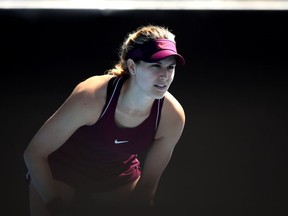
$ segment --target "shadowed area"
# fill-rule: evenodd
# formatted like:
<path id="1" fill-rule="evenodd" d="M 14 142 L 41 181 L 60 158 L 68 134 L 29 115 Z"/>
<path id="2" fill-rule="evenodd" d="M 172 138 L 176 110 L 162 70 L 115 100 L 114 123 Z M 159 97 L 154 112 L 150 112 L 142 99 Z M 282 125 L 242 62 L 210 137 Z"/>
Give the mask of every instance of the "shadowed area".
<path id="1" fill-rule="evenodd" d="M 0 10 L 1 50 L 2 54 L 0 68 L 2 75 L 1 95 L 2 131 L 2 191 L 1 202 L 8 215 L 28 215 L 28 190 L 25 178 L 26 170 L 22 155 L 31 138 L 48 117 L 61 105 L 77 83 L 93 75 L 102 74 L 117 61 L 117 50 L 127 33 L 141 25 L 151 24 L 164 25 L 172 29 L 176 36 L 178 50 L 186 59 L 186 65 L 177 67 L 175 80 L 170 90 L 185 108 L 187 120 L 185 129 L 169 164 L 162 177 L 156 199 L 156 215 L 175 215 L 179 216 L 202 215 L 242 215 L 286 215 L 288 202 L 287 195 L 287 116 L 287 41 L 288 31 L 286 25 L 288 15 L 287 11 L 223 11 L 136 10 L 132 11 L 66 10 L 14 10 Z"/>

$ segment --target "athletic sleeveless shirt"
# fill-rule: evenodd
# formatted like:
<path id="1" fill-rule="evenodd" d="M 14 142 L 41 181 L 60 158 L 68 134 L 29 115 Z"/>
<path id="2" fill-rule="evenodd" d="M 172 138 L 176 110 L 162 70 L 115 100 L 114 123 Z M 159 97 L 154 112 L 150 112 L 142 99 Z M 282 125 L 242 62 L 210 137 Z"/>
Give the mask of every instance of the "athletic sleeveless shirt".
<path id="1" fill-rule="evenodd" d="M 136 155 L 148 149 L 152 144 L 160 119 L 164 98 L 155 100 L 152 106 L 150 114 L 141 124 L 133 128 L 125 128 L 117 126 L 114 119 L 117 103 L 123 83 L 128 78 L 124 77 L 114 77 L 109 80 L 107 91 L 107 98 L 101 114 L 97 122 L 90 126 L 83 126 L 79 128 L 75 132 L 64 144 L 55 151 L 49 155 L 48 160 L 54 179 L 65 183 L 78 190 L 97 193 L 116 189 L 136 180 L 141 174 L 140 163 Z"/>

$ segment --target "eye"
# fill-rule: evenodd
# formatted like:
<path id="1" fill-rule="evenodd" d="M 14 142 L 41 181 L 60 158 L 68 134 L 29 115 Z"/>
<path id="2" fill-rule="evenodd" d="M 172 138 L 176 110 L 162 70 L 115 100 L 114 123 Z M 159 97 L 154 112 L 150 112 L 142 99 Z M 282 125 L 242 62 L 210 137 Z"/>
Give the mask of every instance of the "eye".
<path id="1" fill-rule="evenodd" d="M 151 68 L 152 67 L 159 68 L 162 66 L 159 64 L 152 64 Z"/>
<path id="2" fill-rule="evenodd" d="M 171 70 L 175 69 L 176 65 L 171 65 L 166 68 L 170 70 Z"/>

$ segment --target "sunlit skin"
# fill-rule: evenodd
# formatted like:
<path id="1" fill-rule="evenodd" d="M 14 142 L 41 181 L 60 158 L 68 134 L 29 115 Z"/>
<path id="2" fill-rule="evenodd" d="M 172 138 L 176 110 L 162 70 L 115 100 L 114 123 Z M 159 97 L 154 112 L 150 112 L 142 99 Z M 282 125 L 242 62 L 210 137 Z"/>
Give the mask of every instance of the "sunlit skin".
<path id="1" fill-rule="evenodd" d="M 157 62 L 153 63 L 149 63 L 142 61 L 135 63 L 133 60 L 129 59 L 127 63 L 128 64 L 128 68 L 131 74 L 131 78 L 127 80 L 122 90 L 122 96 L 120 96 L 117 111 L 119 115 L 122 111 L 126 113 L 127 116 L 134 114 L 142 115 L 149 114 L 151 106 L 154 100 L 157 99 L 163 98 L 165 94 L 168 90 L 170 86 L 173 81 L 175 73 L 176 62 L 175 57 L 171 56 Z M 125 103 L 125 107 L 121 105 Z"/>
<path id="2" fill-rule="evenodd" d="M 162 98 L 167 90 L 168 90 L 174 78 L 175 72 L 176 62 L 175 57 L 172 56 L 155 63 L 149 63 L 141 61 L 137 64 L 136 64 L 134 80 L 130 81 L 135 83 L 135 91 L 137 88 L 142 97 L 146 98 L 150 98 L 151 100 L 158 99 Z"/>

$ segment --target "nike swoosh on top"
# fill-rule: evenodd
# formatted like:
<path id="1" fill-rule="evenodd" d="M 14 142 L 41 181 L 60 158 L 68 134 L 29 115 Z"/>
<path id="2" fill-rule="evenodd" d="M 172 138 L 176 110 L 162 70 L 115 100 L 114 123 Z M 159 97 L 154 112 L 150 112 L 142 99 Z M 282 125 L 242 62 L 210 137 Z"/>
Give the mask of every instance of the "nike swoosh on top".
<path id="1" fill-rule="evenodd" d="M 130 141 L 124 140 L 122 141 L 117 139 L 113 142 L 116 144 L 121 144 L 129 142 Z"/>

